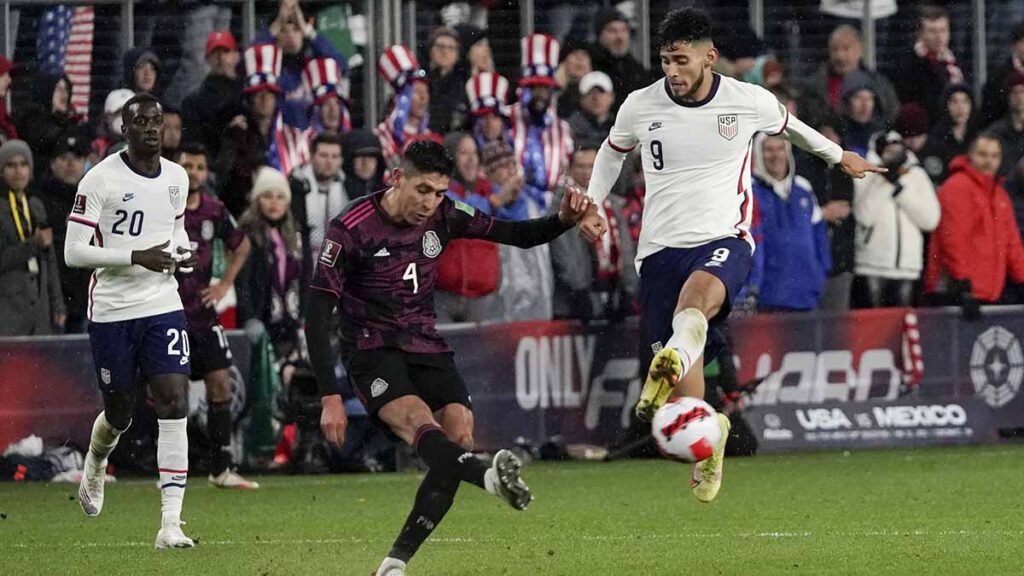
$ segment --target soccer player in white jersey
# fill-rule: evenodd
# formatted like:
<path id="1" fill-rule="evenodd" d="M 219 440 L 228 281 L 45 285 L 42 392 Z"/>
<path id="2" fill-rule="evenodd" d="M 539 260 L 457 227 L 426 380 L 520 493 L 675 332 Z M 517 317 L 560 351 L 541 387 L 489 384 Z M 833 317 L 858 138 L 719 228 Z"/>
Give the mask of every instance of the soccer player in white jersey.
<path id="1" fill-rule="evenodd" d="M 105 408 L 95 420 L 79 492 L 79 503 L 87 516 L 97 516 L 102 510 L 107 458 L 130 423 L 138 392 L 137 377 L 148 384 L 154 400 L 159 429 L 157 460 L 160 476 L 162 520 L 155 542 L 155 548 L 186 548 L 195 545 L 182 531 L 180 517 L 188 470 L 188 444 L 186 430 L 189 349 L 184 312 L 174 276 L 175 268 L 185 273 L 195 264 L 184 225 L 188 178 L 183 168 L 161 157 L 164 111 L 155 97 L 141 93 L 124 104 L 122 117 L 127 150 L 110 156 L 91 169 L 81 181 L 68 222 L 65 256 L 68 266 L 94 268 L 89 290 L 88 329 L 95 369 Z"/>
<path id="2" fill-rule="evenodd" d="M 710 20 L 702 11 L 689 8 L 671 12 L 659 27 L 659 49 L 664 78 L 629 95 L 618 112 L 614 126 L 598 154 L 588 192 L 595 206 L 601 206 L 618 176 L 626 154 L 640 145 L 647 191 L 636 262 L 640 273 L 643 335 L 653 354 L 646 382 L 636 409 L 638 417 L 648 420 L 672 394 L 704 398 L 703 356 L 714 357 L 712 347 L 706 352 L 709 326 L 725 321 L 731 301 L 748 277 L 754 243 L 749 231 L 753 207 L 750 178 L 751 140 L 755 133 L 780 134 L 858 179 L 870 171 L 884 171 L 836 145 L 795 118 L 765 89 L 711 72 L 719 54 L 712 40 Z M 720 489 L 722 464 L 729 423 L 725 415 L 717 415 L 724 435 L 712 456 L 694 466 L 692 484 L 695 496 L 704 503 L 713 500 Z M 584 236 L 595 241 L 608 227 L 595 208 L 579 224 Z"/>

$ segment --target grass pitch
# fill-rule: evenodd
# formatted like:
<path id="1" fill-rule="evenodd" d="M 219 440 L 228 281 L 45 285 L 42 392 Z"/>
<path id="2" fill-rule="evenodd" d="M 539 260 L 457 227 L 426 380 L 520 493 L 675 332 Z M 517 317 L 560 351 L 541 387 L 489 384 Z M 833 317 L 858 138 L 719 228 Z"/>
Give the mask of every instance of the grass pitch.
<path id="1" fill-rule="evenodd" d="M 500 574 L 505 575 L 844 574 L 1024 574 L 1024 445 L 981 447 L 764 456 L 727 459 L 723 492 L 711 506 L 696 502 L 688 487 L 689 468 L 665 461 L 532 464 L 523 473 L 537 496 L 529 510 L 520 514 L 474 487 L 463 485 L 451 511 L 410 565 L 411 576 Z M 200 540 L 197 549 L 155 552 L 152 547 L 159 519 L 159 497 L 154 481 L 123 481 L 109 486 L 102 516 L 89 520 L 79 511 L 73 485 L 0 484 L 0 574 L 87 574 L 91 576 L 122 574 L 351 574 L 365 576 L 378 566 L 406 515 L 421 476 L 407 473 L 374 476 L 264 477 L 260 491 L 245 493 L 218 490 L 193 477 L 185 500 L 186 533 Z"/>

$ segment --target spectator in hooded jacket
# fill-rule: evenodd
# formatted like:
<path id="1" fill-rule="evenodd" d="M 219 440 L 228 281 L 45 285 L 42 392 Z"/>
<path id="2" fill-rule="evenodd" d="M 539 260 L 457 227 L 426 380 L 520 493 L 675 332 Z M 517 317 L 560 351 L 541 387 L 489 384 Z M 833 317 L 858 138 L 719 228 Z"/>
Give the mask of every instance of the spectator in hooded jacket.
<path id="1" fill-rule="evenodd" d="M 948 87 L 943 99 L 944 107 L 943 114 L 929 133 L 926 144 L 919 154 L 921 164 L 936 185 L 943 183 L 948 176 L 948 164 L 955 157 L 966 153 L 968 145 L 977 132 L 976 113 L 973 96 L 970 86 L 963 84 L 956 84 Z"/>
<path id="2" fill-rule="evenodd" d="M 343 171 L 346 175 L 345 182 L 346 195 L 352 200 L 385 188 L 383 182 L 384 164 L 379 140 L 370 130 L 358 129 L 349 133 L 345 136 L 343 148 L 344 157 L 343 166 Z"/>
<path id="3" fill-rule="evenodd" d="M 826 224 L 813 191 L 805 178 L 796 175 L 791 145 L 785 138 L 758 134 L 753 141 L 753 187 L 756 211 L 751 232 L 757 244 L 748 281 L 738 298 L 739 305 L 747 310 L 774 311 L 791 311 L 812 310 L 817 309 L 827 275 L 831 268 L 831 256 Z"/>
<path id="4" fill-rule="evenodd" d="M 939 223 L 940 207 L 931 181 L 912 151 L 908 149 L 899 133 L 890 131 L 876 135 L 868 155 L 869 161 L 889 169 L 886 173 L 872 174 L 854 182 L 854 213 L 858 224 L 855 259 L 854 306 L 859 308 L 908 307 L 913 305 L 914 287 L 922 272 L 924 259 L 924 234 L 934 230 Z"/>
<path id="5" fill-rule="evenodd" d="M 643 65 L 632 56 L 631 49 L 632 40 L 630 26 L 625 16 L 613 7 L 599 12 L 595 20 L 595 34 L 598 41 L 591 50 L 592 63 L 593 69 L 605 72 L 613 80 L 616 99 L 611 109 L 616 113 L 628 94 L 647 85 L 652 78 Z"/>
<path id="6" fill-rule="evenodd" d="M 997 174 L 1002 158 L 1000 141 L 994 134 L 983 132 L 972 141 L 967 155 L 954 158 L 950 165 L 950 177 L 938 190 L 941 215 L 940 223 L 931 238 L 925 276 L 925 292 L 933 303 L 945 305 L 960 304 L 968 318 L 977 317 L 979 303 L 997 303 L 1002 296 L 1008 279 L 1019 284 L 1024 282 L 1024 248 L 1014 214 L 1012 203 Z"/>
<path id="7" fill-rule="evenodd" d="M 136 93 L 147 92 L 160 98 L 162 90 L 161 78 L 162 72 L 162 66 L 159 58 L 150 48 L 135 48 L 126 52 L 123 59 L 123 86 Z"/>
<path id="8" fill-rule="evenodd" d="M 226 31 L 213 31 L 207 38 L 205 49 L 205 58 L 210 71 L 197 90 L 186 97 L 182 103 L 183 137 L 185 141 L 196 141 L 202 143 L 210 154 L 210 158 L 217 158 L 220 150 L 221 136 L 230 121 L 241 107 L 243 83 L 239 75 L 240 54 L 235 39 L 231 33 Z"/>
<path id="9" fill-rule="evenodd" d="M 1024 155 L 1024 73 L 1014 72 L 1007 77 L 1004 83 L 1007 101 L 1007 107 L 1005 115 L 986 129 L 1000 139 L 1002 146 L 1002 164 L 999 170 L 1001 176 L 1007 176 Z"/>
<path id="10" fill-rule="evenodd" d="M 53 148 L 65 132 L 73 126 L 81 124 L 82 118 L 74 108 L 71 101 L 72 85 L 67 76 L 62 76 L 40 73 L 31 80 L 31 99 L 22 103 L 15 118 L 15 125 L 20 127 L 19 133 L 33 151 L 37 166 L 36 174 L 39 178 L 53 154 Z"/>
<path id="11" fill-rule="evenodd" d="M 844 105 L 844 113 L 842 119 L 841 137 L 844 149 L 851 150 L 862 156 L 866 155 L 871 137 L 883 127 L 879 117 L 877 106 L 877 90 L 874 81 L 866 73 L 855 71 L 846 75 L 843 82 L 842 97 Z"/>
<path id="12" fill-rule="evenodd" d="M 473 239 L 457 239 L 449 242 L 438 263 L 437 289 L 435 293 L 435 308 L 439 322 L 480 322 L 501 319 L 501 303 L 497 296 L 497 291 L 500 281 L 500 267 L 498 245 L 489 241 Z M 489 202 L 490 184 L 482 171 L 478 146 L 473 134 L 456 132 L 445 138 L 444 144 L 455 161 L 455 170 L 449 185 L 448 196 L 486 214 L 492 214 L 493 208 Z"/>

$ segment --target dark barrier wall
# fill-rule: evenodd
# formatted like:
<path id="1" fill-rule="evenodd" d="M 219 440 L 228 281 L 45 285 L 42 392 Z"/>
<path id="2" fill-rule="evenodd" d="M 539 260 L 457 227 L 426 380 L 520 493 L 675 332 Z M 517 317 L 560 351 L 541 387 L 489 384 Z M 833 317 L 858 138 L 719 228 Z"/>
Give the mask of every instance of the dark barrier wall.
<path id="1" fill-rule="evenodd" d="M 979 322 L 963 322 L 955 309 L 917 311 L 924 376 L 916 390 L 905 388 L 903 377 L 904 310 L 859 311 L 843 315 L 825 314 L 764 315 L 731 322 L 740 381 L 766 378 L 748 404 L 749 419 L 765 450 L 990 441 L 996 428 L 1024 427 L 1024 357 L 1019 338 L 1024 335 L 1024 307 L 989 309 Z M 559 433 L 569 442 L 608 443 L 621 435 L 640 390 L 637 325 L 585 326 L 560 321 L 446 329 L 446 334 L 473 395 L 478 445 L 484 449 L 511 444 L 519 435 L 538 442 Z M 70 438 L 84 445 L 99 405 L 87 339 L 79 338 L 0 340 L 0 447 L 34 432 L 50 441 Z M 239 332 L 230 341 L 240 368 L 248 368 L 248 346 Z"/>

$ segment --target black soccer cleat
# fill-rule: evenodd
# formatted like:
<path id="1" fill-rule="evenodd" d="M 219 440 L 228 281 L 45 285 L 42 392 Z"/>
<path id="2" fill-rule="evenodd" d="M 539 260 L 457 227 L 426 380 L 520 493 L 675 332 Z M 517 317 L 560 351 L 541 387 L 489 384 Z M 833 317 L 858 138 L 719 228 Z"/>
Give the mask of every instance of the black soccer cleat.
<path id="1" fill-rule="evenodd" d="M 521 462 L 517 456 L 507 449 L 502 449 L 495 454 L 490 472 L 493 472 L 498 491 L 497 495 L 506 501 L 514 508 L 518 510 L 525 510 L 533 499 L 530 489 L 522 480 L 520 474 Z"/>

